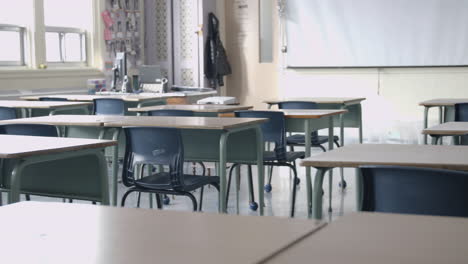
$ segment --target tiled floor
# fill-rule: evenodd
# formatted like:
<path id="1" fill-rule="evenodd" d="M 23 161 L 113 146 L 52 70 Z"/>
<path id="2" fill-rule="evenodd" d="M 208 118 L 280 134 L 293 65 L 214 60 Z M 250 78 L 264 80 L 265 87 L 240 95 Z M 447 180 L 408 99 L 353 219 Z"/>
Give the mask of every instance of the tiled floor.
<path id="1" fill-rule="evenodd" d="M 335 168 L 333 178 L 332 207 L 333 211 L 330 215 L 328 212 L 328 176 L 324 181 L 324 187 L 325 193 L 323 199 L 324 203 L 323 205 L 324 211 L 323 215 L 325 220 L 334 220 L 344 214 L 355 211 L 355 169 L 345 169 L 345 178 L 349 186 L 343 191 L 338 187 L 339 178 L 339 170 Z M 274 171 L 272 183 L 273 188 L 271 193 L 265 193 L 265 215 L 284 217 L 288 217 L 290 209 L 291 189 L 291 179 L 287 168 L 280 168 L 276 167 Z M 301 182 L 298 188 L 296 204 L 296 218 L 306 218 L 306 202 L 305 169 L 301 166 L 298 171 Z M 249 209 L 247 180 L 246 173 L 246 166 L 243 166 L 241 171 L 240 204 L 240 215 L 257 215 L 258 213 Z M 210 188 L 205 188 L 204 196 L 203 211 L 208 212 L 217 212 L 217 208 L 218 195 L 216 189 L 212 187 Z M 191 210 L 192 204 L 188 198 L 179 196 L 175 197 L 170 196 L 171 200 L 170 205 L 165 206 L 164 210 Z M 231 214 L 236 214 L 234 180 L 231 189 L 228 210 Z M 128 207 L 136 207 L 136 194 L 129 196 L 125 205 Z M 142 195 L 141 204 L 141 208 L 149 208 L 149 202 L 148 195 Z M 61 201 L 61 199 L 56 199 L 33 196 L 32 199 L 36 201 Z M 256 171 L 254 167 L 253 172 L 254 172 L 255 198 L 258 200 Z M 119 204 L 126 187 L 119 183 Z M 199 192 L 195 192 L 195 197 L 199 198 Z M 314 150 L 313 154 L 321 153 L 318 151 Z M 314 168 L 311 175 L 315 175 Z M 6 201 L 6 195 L 4 194 L 4 201 Z M 191 171 L 191 167 L 187 170 Z"/>

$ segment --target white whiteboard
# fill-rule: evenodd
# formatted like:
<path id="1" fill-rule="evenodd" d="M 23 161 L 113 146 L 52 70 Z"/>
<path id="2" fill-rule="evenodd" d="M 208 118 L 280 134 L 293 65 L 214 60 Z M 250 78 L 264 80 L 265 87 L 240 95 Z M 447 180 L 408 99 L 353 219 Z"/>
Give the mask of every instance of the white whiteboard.
<path id="1" fill-rule="evenodd" d="M 287 42 L 288 48 L 287 64 L 291 67 L 399 67 L 422 66 L 455 66 L 468 65 L 468 0 L 287 0 L 286 15 Z"/>

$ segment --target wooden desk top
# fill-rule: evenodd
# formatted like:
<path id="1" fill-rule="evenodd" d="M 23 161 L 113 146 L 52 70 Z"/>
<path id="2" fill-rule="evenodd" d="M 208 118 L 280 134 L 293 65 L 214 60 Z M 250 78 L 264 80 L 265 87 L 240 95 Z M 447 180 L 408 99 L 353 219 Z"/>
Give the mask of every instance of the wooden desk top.
<path id="1" fill-rule="evenodd" d="M 302 166 L 321 167 L 356 167 L 364 165 L 384 165 L 407 166 L 442 169 L 447 169 L 468 171 L 468 148 L 465 146 L 415 145 L 381 144 L 358 144 L 346 146 L 302 160 L 300 163 Z"/>
<path id="2" fill-rule="evenodd" d="M 290 101 L 305 101 L 314 102 L 320 104 L 348 104 L 359 103 L 362 101 L 366 100 L 366 98 L 358 97 L 303 97 L 297 98 L 278 99 L 270 100 L 265 100 L 264 103 L 271 104 L 277 104 L 281 102 Z"/>
<path id="3" fill-rule="evenodd" d="M 124 95 L 91 95 L 61 94 L 56 95 L 38 96 L 29 96 L 21 97 L 22 100 L 37 101 L 42 97 L 61 98 L 65 98 L 70 101 L 80 101 L 89 102 L 99 98 L 115 98 L 122 99 L 128 102 L 142 102 L 140 101 L 159 99 L 164 98 L 181 97 L 184 95 L 173 95 L 169 94 L 169 95 L 160 94 L 150 95 L 146 94 L 142 95 L 138 94 Z"/>
<path id="4" fill-rule="evenodd" d="M 421 106 L 453 106 L 458 103 L 468 103 L 468 98 L 456 98 L 458 99 L 452 98 L 446 98 L 442 99 L 436 99 L 425 101 L 418 104 Z"/>
<path id="5" fill-rule="evenodd" d="M 85 115 L 54 115 L 52 116 L 46 116 L 27 118 L 16 119 L 0 121 L 0 124 L 43 124 L 59 126 L 97 126 L 95 127 L 103 126 L 107 122 L 116 121 L 122 117 L 116 116 L 107 116 Z"/>
<path id="6" fill-rule="evenodd" d="M 84 106 L 91 105 L 91 103 L 85 102 L 71 102 L 49 101 L 32 101 L 12 100 L 0 100 L 0 107 L 20 108 L 41 109 L 51 109 L 68 107 L 73 106 Z"/>
<path id="7" fill-rule="evenodd" d="M 348 110 L 324 110 L 320 109 L 314 110 L 294 110 L 290 109 L 292 110 L 276 110 L 279 111 L 284 112 L 285 116 L 285 118 L 295 118 L 299 119 L 308 118 L 319 118 L 336 115 L 343 114 L 348 112 Z"/>
<path id="8" fill-rule="evenodd" d="M 356 213 L 344 217 L 330 224 L 279 254 L 265 263 L 311 263 L 334 264 L 338 263 L 383 264 L 433 264 L 446 263 L 457 264 L 468 263 L 467 247 L 468 243 L 468 218 L 460 218 L 372 213 Z"/>
<path id="9" fill-rule="evenodd" d="M 424 129 L 422 132 L 423 134 L 432 135 L 467 135 L 468 133 L 468 122 L 446 122 L 448 123 L 444 123 L 428 128 Z"/>
<path id="10" fill-rule="evenodd" d="M 128 110 L 131 112 L 146 112 L 156 110 L 188 110 L 196 112 L 215 113 L 228 113 L 241 110 L 248 110 L 254 108 L 251 106 L 229 105 L 217 105 L 213 104 L 205 105 L 198 105 L 195 104 L 191 105 L 170 105 L 154 106 L 138 108 L 129 108 Z"/>
<path id="11" fill-rule="evenodd" d="M 164 210 L 135 209 L 98 206 L 83 204 L 51 203 L 24 202 L 0 207 L 0 220 L 2 218 L 0 246 L 2 250 L 2 262 L 7 263 L 101 263 L 123 264 L 130 263 L 204 263 L 208 264 L 231 263 L 257 263 L 276 252 L 294 243 L 300 239 L 325 226 L 309 220 L 287 219 L 271 217 L 222 215 L 216 214 L 168 211 Z"/>
<path id="12" fill-rule="evenodd" d="M 112 127 L 137 126 L 158 127 L 167 127 L 187 129 L 199 129 L 222 130 L 227 130 L 239 127 L 263 123 L 267 121 L 267 119 L 261 118 L 251 118 L 207 117 L 177 117 L 155 116 L 121 116 L 118 121 L 105 122 L 105 126 Z"/>
<path id="13" fill-rule="evenodd" d="M 0 158 L 22 158 L 37 155 L 50 154 L 62 152 L 74 151 L 84 149 L 106 147 L 116 145 L 116 141 L 87 139 L 69 138 L 46 137 L 26 136 L 4 135 L 0 135 Z"/>

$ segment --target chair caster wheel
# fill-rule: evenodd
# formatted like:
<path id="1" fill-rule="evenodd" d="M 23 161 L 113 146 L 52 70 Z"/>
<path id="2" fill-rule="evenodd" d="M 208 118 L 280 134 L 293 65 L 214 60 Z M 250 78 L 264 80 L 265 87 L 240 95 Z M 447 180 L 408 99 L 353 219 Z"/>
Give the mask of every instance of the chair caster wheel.
<path id="1" fill-rule="evenodd" d="M 169 205 L 170 203 L 170 198 L 167 196 L 166 195 L 163 199 L 163 204 L 165 205 Z"/>
<path id="2" fill-rule="evenodd" d="M 347 182 L 343 180 L 344 181 L 340 181 L 339 183 L 339 187 L 343 189 L 345 189 L 347 186 Z"/>
<path id="3" fill-rule="evenodd" d="M 251 202 L 249 205 L 250 209 L 254 211 L 256 211 L 258 208 L 258 204 L 255 202 Z"/>
<path id="4" fill-rule="evenodd" d="M 295 182 L 297 186 L 298 184 L 299 186 L 300 182 L 301 182 L 299 178 L 296 178 Z"/>
<path id="5" fill-rule="evenodd" d="M 272 189 L 272 188 L 271 184 L 268 184 L 264 186 L 264 188 L 265 192 L 270 193 Z"/>

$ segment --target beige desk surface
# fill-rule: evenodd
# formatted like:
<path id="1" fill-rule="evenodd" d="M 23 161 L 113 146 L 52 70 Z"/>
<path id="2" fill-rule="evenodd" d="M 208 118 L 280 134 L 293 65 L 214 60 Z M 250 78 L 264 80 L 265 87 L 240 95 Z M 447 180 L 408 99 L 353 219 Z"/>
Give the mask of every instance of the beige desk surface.
<path id="1" fill-rule="evenodd" d="M 0 100 L 0 107 L 21 108 L 42 109 L 52 109 L 65 107 L 76 106 L 82 106 L 91 105 L 91 103 L 85 102 L 68 102 L 46 101 L 32 101 L 12 100 Z"/>
<path id="2" fill-rule="evenodd" d="M 353 97 L 303 97 L 297 98 L 278 99 L 270 100 L 265 100 L 264 103 L 271 104 L 277 104 L 281 102 L 290 101 L 305 101 L 314 102 L 320 104 L 344 104 L 355 103 L 359 103 L 362 101 L 366 100 L 366 98 L 358 97 L 359 98 Z"/>
<path id="3" fill-rule="evenodd" d="M 441 99 L 436 99 L 425 101 L 418 104 L 421 106 L 453 106 L 458 103 L 468 103 L 468 98 L 457 98 L 459 99 L 451 98 L 445 98 Z"/>
<path id="4" fill-rule="evenodd" d="M 467 135 L 468 133 L 468 122 L 446 122 L 448 123 L 444 123 L 428 128 L 424 129 L 422 132 L 423 134 L 432 135 Z"/>
<path id="5" fill-rule="evenodd" d="M 118 121 L 114 121 L 106 122 L 104 126 L 113 127 L 136 126 L 159 127 L 167 127 L 187 129 L 199 129 L 222 130 L 227 130 L 240 127 L 262 123 L 267 121 L 267 119 L 259 118 L 246 118 L 214 117 L 177 117 L 155 116 L 121 116 Z"/>
<path id="6" fill-rule="evenodd" d="M 315 110 L 277 110 L 285 113 L 285 118 L 319 118 L 336 115 L 343 114 L 348 112 L 348 110 L 325 110 L 319 109 Z"/>
<path id="7" fill-rule="evenodd" d="M 333 264 L 341 263 L 364 264 L 438 264 L 442 263 L 459 264 L 468 264 L 468 218 L 459 218 L 390 214 L 364 213 L 356 213 L 344 217 L 330 224 L 279 254 L 265 263 L 310 263 Z"/>
<path id="8" fill-rule="evenodd" d="M 39 96 L 30 96 L 20 97 L 24 100 L 36 101 L 43 97 L 61 98 L 65 98 L 70 101 L 92 101 L 99 98 L 115 98 L 122 99 L 128 102 L 138 102 L 147 100 L 151 100 L 165 98 L 180 97 L 182 96 L 168 95 L 169 96 L 161 95 L 80 95 L 60 94 L 55 95 Z"/>
<path id="9" fill-rule="evenodd" d="M 418 145 L 376 144 L 357 144 L 355 145 L 349 145 L 305 159 L 300 162 L 301 166 L 322 167 L 356 167 L 364 165 L 385 165 L 408 166 L 431 168 L 459 170 L 468 171 L 468 148 L 463 146 Z"/>
<path id="10" fill-rule="evenodd" d="M 51 264 L 76 263 L 124 264 L 131 263 L 202 263 L 206 264 L 235 263 L 258 263 L 265 258 L 323 227 L 310 220 L 294 220 L 269 217 L 222 215 L 215 214 L 166 211 L 95 206 L 86 204 L 22 202 L 0 208 L 0 220 L 2 218 L 0 246 L 2 250 L 2 263 L 47 263 Z"/>
<path id="11" fill-rule="evenodd" d="M 52 116 L 46 116 L 27 118 L 16 119 L 0 121 L 0 124 L 45 124 L 59 126 L 103 126 L 107 122 L 116 121 L 122 117 L 116 116 L 107 116 L 85 115 L 54 115 Z"/>
<path id="12" fill-rule="evenodd" d="M 69 138 L 43 137 L 28 136 L 0 135 L 0 158 L 22 158 L 35 155 L 50 154 L 61 152 L 73 151 L 92 148 L 98 148 L 116 145 L 116 141 Z"/>
<path id="13" fill-rule="evenodd" d="M 198 105 L 195 104 L 191 105 L 168 105 L 156 106 L 137 108 L 129 108 L 128 110 L 131 112 L 146 112 L 156 110 L 188 110 L 196 112 L 217 113 L 227 113 L 242 110 L 248 110 L 253 108 L 253 106 L 228 105 L 217 105 L 213 104 L 207 105 Z"/>

